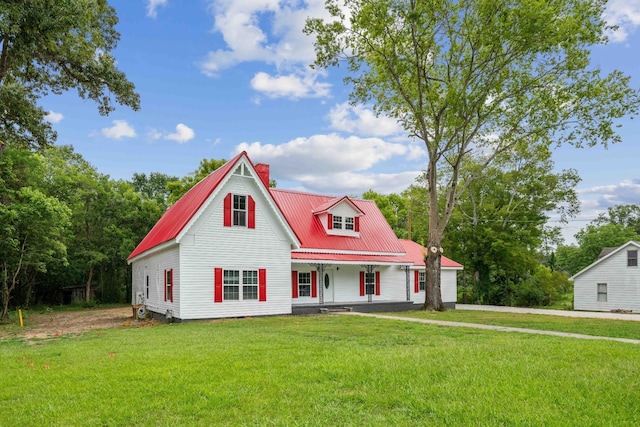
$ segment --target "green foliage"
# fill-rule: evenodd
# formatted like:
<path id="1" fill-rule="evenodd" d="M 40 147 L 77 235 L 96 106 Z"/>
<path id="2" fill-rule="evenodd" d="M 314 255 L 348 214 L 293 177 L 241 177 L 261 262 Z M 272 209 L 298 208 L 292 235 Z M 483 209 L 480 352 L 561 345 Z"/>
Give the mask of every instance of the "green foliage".
<path id="1" fill-rule="evenodd" d="M 189 323 L 87 333 L 77 338 L 40 341 L 38 346 L 16 341 L 0 342 L 0 376 L 3 380 L 0 398 L 12 402 L 3 408 L 3 423 L 10 425 L 318 425 L 537 425 L 637 425 L 640 420 L 637 409 L 640 392 L 636 386 L 640 370 L 640 357 L 635 345 L 628 344 L 433 326 L 386 320 L 339 316 L 283 317 Z"/>
<path id="2" fill-rule="evenodd" d="M 169 198 L 171 193 L 167 188 L 167 183 L 180 180 L 177 177 L 164 174 L 165 173 L 151 172 L 148 177 L 144 174 L 134 173 L 131 183 L 136 193 L 140 194 L 145 200 L 154 200 L 166 210 L 169 206 Z"/>
<path id="3" fill-rule="evenodd" d="M 166 187 L 165 187 L 169 194 L 168 199 L 169 204 L 173 204 L 195 185 L 211 173 L 216 170 L 228 161 L 224 159 L 219 160 L 215 159 L 202 159 L 199 166 L 195 171 L 179 180 L 171 181 L 167 182 Z"/>
<path id="4" fill-rule="evenodd" d="M 374 201 L 397 236 L 399 238 L 406 239 L 408 235 L 409 201 L 405 196 L 392 193 L 388 195 L 379 194 L 372 190 L 368 190 L 361 196 L 365 199 Z"/>
<path id="5" fill-rule="evenodd" d="M 120 35 L 115 29 L 118 20 L 114 9 L 104 0 L 0 0 L 0 103 L 3 107 L 0 113 L 0 140 L 15 145 L 32 148 L 43 148 L 49 146 L 57 137 L 49 123 L 44 120 L 45 112 L 37 103 L 40 98 L 50 93 L 59 94 L 74 88 L 82 99 L 91 99 L 97 103 L 99 113 L 105 115 L 114 110 L 113 101 L 137 110 L 140 105 L 139 95 L 134 91 L 134 86 L 115 65 L 115 59 L 110 54 L 116 47 Z"/>
<path id="6" fill-rule="evenodd" d="M 429 202 L 428 245 L 439 246 L 457 201 L 490 164 L 531 150 L 546 149 L 553 145 L 566 143 L 578 146 L 606 145 L 621 139 L 614 131 L 616 119 L 638 111 L 640 92 L 629 85 L 629 78 L 616 70 L 605 76 L 589 62 L 590 47 L 606 42 L 606 25 L 602 18 L 606 0 L 562 0 L 549 2 L 474 0 L 400 1 L 327 0 L 326 6 L 331 18 L 307 19 L 305 33 L 315 36 L 316 68 L 335 66 L 344 61 L 351 73 L 346 82 L 352 85 L 351 99 L 353 103 L 372 103 L 375 111 L 397 119 L 411 136 L 423 141 L 428 154 L 425 179 Z M 428 295 L 436 295 L 437 276 L 427 280 Z M 441 309 L 439 298 L 427 301 L 428 308 Z M 471 160 L 479 166 L 468 170 L 461 169 Z"/>

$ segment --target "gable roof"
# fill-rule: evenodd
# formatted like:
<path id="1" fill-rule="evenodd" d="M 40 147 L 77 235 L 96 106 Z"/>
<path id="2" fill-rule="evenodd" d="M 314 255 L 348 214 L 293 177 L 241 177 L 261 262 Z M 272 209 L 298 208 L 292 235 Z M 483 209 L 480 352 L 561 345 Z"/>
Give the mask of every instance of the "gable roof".
<path id="1" fill-rule="evenodd" d="M 129 260 L 159 245 L 176 239 L 222 182 L 235 168 L 243 157 L 252 168 L 257 177 L 258 185 L 264 187 L 264 192 L 274 203 L 274 208 L 277 209 L 277 204 L 255 170 L 255 167 L 248 157 L 247 153 L 243 151 L 199 182 L 194 186 L 169 208 L 129 256 Z M 288 226 L 283 218 L 284 227 Z"/>
<path id="2" fill-rule="evenodd" d="M 347 196 L 344 196 L 340 198 L 334 198 L 327 201 L 321 205 L 316 207 L 313 212 L 314 214 L 318 214 L 326 212 L 330 210 L 330 209 L 344 201 L 350 205 L 354 210 L 358 212 L 362 215 L 364 214 L 358 206 L 354 203 L 352 199 Z"/>
<path id="3" fill-rule="evenodd" d="M 634 241 L 633 240 L 628 242 L 600 257 L 594 262 L 569 278 L 569 280 L 573 280 L 580 275 L 581 275 L 594 267 L 598 265 L 605 260 L 611 257 L 622 250 L 630 246 L 634 246 L 638 249 L 640 249 L 640 242 Z"/>
<path id="4" fill-rule="evenodd" d="M 424 259 L 426 252 L 426 248 L 419 244 L 410 240 L 401 239 L 400 242 L 404 248 L 406 253 L 406 258 L 412 261 L 414 266 L 425 267 Z M 441 256 L 441 268 L 446 269 L 454 269 L 459 270 L 464 269 L 462 265 L 444 256 Z"/>
<path id="5" fill-rule="evenodd" d="M 320 195 L 288 190 L 270 189 L 273 196 L 289 224 L 301 242 L 300 252 L 335 253 L 349 253 L 358 252 L 363 255 L 404 255 L 404 249 L 393 231 L 382 214 L 373 201 L 349 199 L 352 204 L 365 215 L 361 218 L 359 237 L 327 234 L 325 229 L 319 218 L 314 214 L 318 208 L 327 206 L 333 201 L 342 199 L 330 196 Z"/>

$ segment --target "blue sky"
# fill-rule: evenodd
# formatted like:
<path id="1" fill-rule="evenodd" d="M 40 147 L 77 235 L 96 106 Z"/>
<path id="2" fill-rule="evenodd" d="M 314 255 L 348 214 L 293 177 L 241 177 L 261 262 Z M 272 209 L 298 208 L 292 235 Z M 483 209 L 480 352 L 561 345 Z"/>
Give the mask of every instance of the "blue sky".
<path id="1" fill-rule="evenodd" d="M 162 172 L 180 177 L 194 171 L 202 158 L 229 158 L 245 149 L 254 162 L 268 163 L 279 187 L 338 195 L 347 194 L 358 195 L 370 188 L 382 193 L 399 192 L 408 187 L 425 166 L 426 154 L 420 143 L 407 138 L 401 128 L 389 118 L 376 118 L 367 106 L 352 107 L 347 103 L 349 90 L 342 82 L 344 69 L 313 71 L 307 66 L 315 58 L 311 40 L 300 32 L 307 16 L 326 16 L 322 0 L 109 0 L 119 15 L 120 44 L 113 54 L 142 97 L 142 108 L 138 113 L 120 105 L 109 117 L 100 116 L 94 103 L 79 99 L 75 93 L 46 97 L 42 103 L 59 136 L 57 144 L 70 144 L 101 172 L 115 179 L 130 179 L 134 173 Z M 622 121 L 619 132 L 624 141 L 606 150 L 600 147 L 580 150 L 569 147 L 558 148 L 554 154 L 557 169 L 576 168 L 583 180 L 578 188 L 582 205 L 582 215 L 564 228 L 567 239 L 610 205 L 625 203 L 640 204 L 640 119 Z M 620 25 L 609 45 L 593 50 L 593 62 L 606 70 L 619 69 L 632 77 L 632 85 L 640 88 L 640 0 L 610 0 L 606 17 L 609 23 Z"/>

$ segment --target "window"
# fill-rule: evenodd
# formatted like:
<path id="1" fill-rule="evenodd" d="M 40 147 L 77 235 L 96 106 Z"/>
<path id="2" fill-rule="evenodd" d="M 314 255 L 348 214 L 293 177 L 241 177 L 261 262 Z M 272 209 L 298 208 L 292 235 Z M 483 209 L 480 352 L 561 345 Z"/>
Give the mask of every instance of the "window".
<path id="1" fill-rule="evenodd" d="M 238 195 L 233 195 L 233 226 L 246 226 L 247 209 L 246 196 Z"/>
<path id="2" fill-rule="evenodd" d="M 425 291 L 426 287 L 426 272 L 422 271 L 420 271 L 419 274 L 419 290 L 421 291 Z"/>
<path id="3" fill-rule="evenodd" d="M 150 288 L 149 283 L 149 277 L 147 274 L 146 279 L 145 285 L 146 289 L 146 298 L 148 301 L 149 297 Z"/>
<path id="4" fill-rule="evenodd" d="M 245 270 L 242 275 L 243 277 L 243 300 L 258 300 L 258 271 L 254 270 Z"/>
<path id="5" fill-rule="evenodd" d="M 597 301 L 602 302 L 607 302 L 607 284 L 605 283 L 598 283 L 597 286 Z"/>
<path id="6" fill-rule="evenodd" d="M 365 291 L 366 295 L 373 295 L 375 292 L 375 274 L 373 273 L 366 273 L 365 276 Z"/>
<path id="7" fill-rule="evenodd" d="M 165 291 L 164 300 L 173 302 L 173 294 L 172 290 L 173 286 L 172 280 L 173 276 L 173 271 L 174 270 L 170 269 L 169 270 L 165 270 Z"/>
<path id="8" fill-rule="evenodd" d="M 301 297 L 311 297 L 311 272 L 298 272 L 298 295 Z"/>
<path id="9" fill-rule="evenodd" d="M 238 270 L 224 270 L 223 277 L 223 294 L 224 300 L 239 300 L 239 286 L 240 282 L 239 279 L 240 275 Z"/>
<path id="10" fill-rule="evenodd" d="M 354 218 L 352 217 L 345 217 L 344 224 L 345 222 L 345 230 L 349 230 L 353 231 L 354 229 Z"/>
<path id="11" fill-rule="evenodd" d="M 334 214 L 333 219 L 333 229 L 342 229 L 342 216 L 335 216 Z"/>
<path id="12" fill-rule="evenodd" d="M 638 251 L 636 250 L 630 250 L 628 251 L 627 252 L 627 265 L 630 266 L 638 266 Z"/>

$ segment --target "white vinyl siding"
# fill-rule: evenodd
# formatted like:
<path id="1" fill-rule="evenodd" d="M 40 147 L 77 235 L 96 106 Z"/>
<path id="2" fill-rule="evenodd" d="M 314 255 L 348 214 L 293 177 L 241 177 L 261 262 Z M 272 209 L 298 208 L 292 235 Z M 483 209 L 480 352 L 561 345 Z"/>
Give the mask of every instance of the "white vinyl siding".
<path id="1" fill-rule="evenodd" d="M 132 263 L 133 271 L 137 273 L 133 275 L 132 294 L 132 304 L 136 304 L 136 296 L 138 292 L 142 293 L 145 298 L 145 304 L 148 310 L 164 315 L 168 309 L 172 310 L 173 317 L 180 317 L 180 308 L 181 290 L 179 254 L 178 245 L 173 245 L 145 257 L 142 257 Z M 167 295 L 167 301 L 164 301 L 165 289 L 165 270 L 169 271 L 173 269 L 172 278 L 173 276 L 173 302 L 170 301 Z M 149 280 L 149 287 L 147 288 L 146 284 L 147 276 Z"/>
<path id="2" fill-rule="evenodd" d="M 600 311 L 623 310 L 640 311 L 640 269 L 628 266 L 629 261 L 628 250 L 637 250 L 637 246 L 631 244 L 619 250 L 595 265 L 585 270 L 574 278 L 574 309 L 579 310 Z M 601 300 L 605 297 L 599 290 L 599 284 L 606 284 L 606 301 Z"/>
<path id="3" fill-rule="evenodd" d="M 182 290 L 182 319 L 188 319 L 287 314 L 291 314 L 291 244 L 275 212 L 270 209 L 265 198 L 258 188 L 257 183 L 248 177 L 233 175 L 226 184 L 214 192 L 215 198 L 200 212 L 196 222 L 187 231 L 181 246 L 182 280 L 187 283 Z M 214 268 L 240 271 L 265 269 L 267 282 L 266 287 L 266 302 L 255 299 L 243 299 L 244 289 L 239 290 L 239 300 L 225 300 L 221 303 L 214 303 Z M 223 198 L 227 193 L 251 195 L 256 204 L 255 215 L 256 229 L 251 229 L 244 227 L 223 227 Z M 243 276 L 240 272 L 240 281 L 242 286 Z"/>

